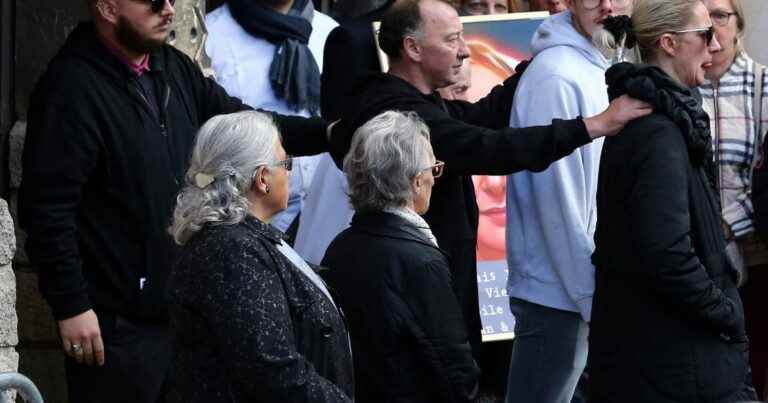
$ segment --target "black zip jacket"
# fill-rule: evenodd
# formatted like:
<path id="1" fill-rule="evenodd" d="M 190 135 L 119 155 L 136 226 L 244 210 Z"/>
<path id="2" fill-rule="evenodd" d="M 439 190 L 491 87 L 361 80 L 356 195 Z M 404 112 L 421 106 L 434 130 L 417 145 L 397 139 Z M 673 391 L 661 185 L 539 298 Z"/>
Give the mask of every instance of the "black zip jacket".
<path id="1" fill-rule="evenodd" d="M 612 67 L 606 74 L 611 100 L 625 93 L 653 105 L 654 113 L 629 123 L 620 134 L 605 141 L 601 159 L 597 198 L 598 214 L 595 238 L 596 248 L 592 260 L 597 270 L 589 338 L 589 361 L 591 390 L 596 401 L 631 403 L 719 403 L 755 400 L 746 382 L 749 376 L 743 307 L 735 284 L 736 272 L 727 261 L 716 184 L 708 117 L 691 90 L 682 86 L 657 67 L 621 63 Z"/>
<path id="2" fill-rule="evenodd" d="M 355 399 L 357 403 L 456 403 L 473 401 L 481 372 L 473 359 L 464 321 L 452 287 L 448 258 L 444 251 L 432 244 L 420 230 L 402 218 L 386 212 L 357 212 L 352 220 L 351 226 L 336 237 L 327 250 L 322 265 L 331 268 L 324 273 L 324 278 L 337 293 L 335 299 L 347 317 L 352 345 L 355 371 Z"/>
<path id="3" fill-rule="evenodd" d="M 177 249 L 167 232 L 177 193 L 181 188 L 197 129 L 211 116 L 248 109 L 240 100 L 230 97 L 213 80 L 205 78 L 187 56 L 170 46 L 164 46 L 150 54 L 150 68 L 143 84 L 154 86 L 154 97 L 142 88 L 136 76 L 106 48 L 99 38 L 92 23 L 81 23 L 71 34 L 38 83 L 31 98 L 27 136 L 23 158 L 23 178 L 20 194 L 20 219 L 28 235 L 26 248 L 32 262 L 39 268 L 39 289 L 49 303 L 57 320 L 68 318 L 92 308 L 139 319 L 165 319 L 167 314 L 163 295 L 168 272 Z M 296 155 L 318 153 L 327 149 L 323 120 L 274 116 L 283 133 L 285 148 Z"/>
<path id="4" fill-rule="evenodd" d="M 478 212 L 471 175 L 506 175 L 522 170 L 543 171 L 554 161 L 571 153 L 577 148 L 591 141 L 582 119 L 566 120 L 554 120 L 551 126 L 523 128 L 509 128 L 509 115 L 518 80 L 526 64 L 522 63 L 517 74 L 507 79 L 503 86 L 496 86 L 488 96 L 475 103 L 460 101 L 445 101 L 436 93 L 425 95 L 407 81 L 390 74 L 379 74 L 368 77 L 359 89 L 357 101 L 346 111 L 340 124 L 334 130 L 330 146 L 332 155 L 339 168 L 350 146 L 354 131 L 376 115 L 388 110 L 414 111 L 429 125 L 431 142 L 436 158 L 446 162 L 446 173 L 434 183 L 429 211 L 424 216 L 442 248 L 450 254 L 454 288 L 468 327 L 471 342 L 476 351 L 480 341 L 480 320 L 477 301 L 478 295 L 476 279 L 476 247 Z"/>

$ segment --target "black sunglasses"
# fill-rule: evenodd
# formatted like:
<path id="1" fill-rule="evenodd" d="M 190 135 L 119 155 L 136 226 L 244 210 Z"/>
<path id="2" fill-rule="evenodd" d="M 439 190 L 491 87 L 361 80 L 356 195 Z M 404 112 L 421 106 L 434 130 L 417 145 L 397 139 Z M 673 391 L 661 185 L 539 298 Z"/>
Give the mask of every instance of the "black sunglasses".
<path id="1" fill-rule="evenodd" d="M 176 0 L 147 0 L 150 2 L 152 11 L 156 13 L 159 13 L 164 9 L 166 1 L 168 1 L 172 7 L 173 7 L 176 1 Z"/>
<path id="2" fill-rule="evenodd" d="M 683 30 L 675 31 L 669 31 L 672 33 L 678 34 L 692 32 L 697 33 L 701 36 L 703 36 L 706 42 L 707 46 L 710 46 L 715 34 L 714 26 L 710 26 L 706 28 L 700 28 Z"/>

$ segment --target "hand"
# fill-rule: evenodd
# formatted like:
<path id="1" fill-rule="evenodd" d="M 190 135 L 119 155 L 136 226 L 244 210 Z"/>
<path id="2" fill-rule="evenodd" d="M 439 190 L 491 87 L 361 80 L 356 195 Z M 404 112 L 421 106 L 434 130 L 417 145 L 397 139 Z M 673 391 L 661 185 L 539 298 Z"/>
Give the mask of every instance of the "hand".
<path id="1" fill-rule="evenodd" d="M 584 122 L 591 138 L 593 139 L 605 136 L 611 136 L 620 132 L 629 121 L 648 115 L 652 112 L 652 107 L 648 104 L 642 101 L 637 100 L 626 95 L 622 96 L 613 100 L 605 111 L 596 116 L 584 119 Z"/>
<path id="2" fill-rule="evenodd" d="M 62 340 L 62 345 L 65 353 L 76 360 L 80 364 L 92 365 L 96 364 L 100 366 L 105 363 L 104 346 L 100 334 L 100 329 L 97 316 L 93 310 L 89 310 L 68 319 L 58 321 L 59 330 Z"/>

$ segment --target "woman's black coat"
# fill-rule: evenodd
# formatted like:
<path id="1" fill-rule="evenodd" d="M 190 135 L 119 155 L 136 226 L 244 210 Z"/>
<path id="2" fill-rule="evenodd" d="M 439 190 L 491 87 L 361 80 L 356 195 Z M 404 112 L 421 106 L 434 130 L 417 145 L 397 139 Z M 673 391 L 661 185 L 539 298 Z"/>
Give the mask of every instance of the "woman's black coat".
<path id="1" fill-rule="evenodd" d="M 402 218 L 391 213 L 356 213 L 349 228 L 340 234 L 328 248 L 322 265 L 329 268 L 324 277 L 335 291 L 349 323 L 356 375 L 356 403 L 380 402 L 419 403 L 442 402 L 467 402 L 475 392 L 480 371 L 473 360 L 462 315 L 451 285 L 451 278 L 446 254 L 430 243 L 420 230 Z"/>
<path id="2" fill-rule="evenodd" d="M 598 211 L 595 254 L 596 280 L 589 344 L 589 371 L 597 402 L 678 402 L 730 402 L 742 396 L 748 374 L 747 349 L 742 306 L 735 285 L 735 272 L 727 262 L 724 252 L 724 239 L 713 177 L 708 121 L 690 91 L 676 85 L 660 70 L 650 67 L 637 68 L 620 65 L 607 72 L 613 97 L 626 92 L 651 102 L 656 113 L 632 122 L 617 136 L 606 140 L 602 153 L 597 199 Z"/>
<path id="3" fill-rule="evenodd" d="M 354 381 L 347 332 L 339 312 L 325 294 L 276 249 L 282 235 L 276 230 L 250 216 L 244 222 L 234 225 L 207 225 L 182 249 L 182 257 L 173 270 L 169 281 L 171 322 L 176 343 L 176 348 L 167 401 L 184 403 L 205 402 L 352 402 Z"/>

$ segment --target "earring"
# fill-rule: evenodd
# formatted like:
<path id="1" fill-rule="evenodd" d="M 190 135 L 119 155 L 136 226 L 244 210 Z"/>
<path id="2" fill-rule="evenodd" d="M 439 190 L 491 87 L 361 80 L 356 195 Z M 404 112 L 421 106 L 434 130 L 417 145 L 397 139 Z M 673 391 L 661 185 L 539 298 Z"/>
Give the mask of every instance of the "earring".
<path id="1" fill-rule="evenodd" d="M 269 185 L 266 185 L 265 190 L 265 191 L 268 195 L 270 193 L 270 189 Z"/>

